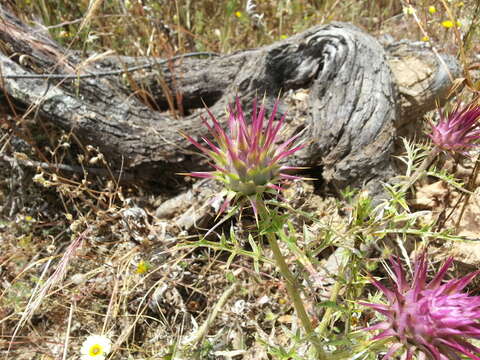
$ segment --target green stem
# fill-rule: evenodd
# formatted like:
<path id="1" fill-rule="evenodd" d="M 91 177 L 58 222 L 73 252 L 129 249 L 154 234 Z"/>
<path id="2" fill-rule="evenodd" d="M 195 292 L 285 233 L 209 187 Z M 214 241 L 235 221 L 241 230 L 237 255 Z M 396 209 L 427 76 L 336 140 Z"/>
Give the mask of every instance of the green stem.
<path id="1" fill-rule="evenodd" d="M 353 346 L 349 346 L 348 350 L 336 352 L 332 354 L 329 360 L 343 360 L 352 358 L 356 354 L 367 351 L 371 354 L 377 354 L 381 351 L 385 349 L 386 344 L 392 341 L 391 337 L 383 339 L 374 341 L 374 342 L 367 345 L 366 347 L 364 343 Z"/>
<path id="2" fill-rule="evenodd" d="M 414 172 L 409 181 L 402 186 L 400 192 L 405 192 L 418 180 L 425 175 L 425 172 L 430 165 L 436 157 L 440 152 L 439 148 L 435 146 L 430 152 L 416 171 Z"/>
<path id="3" fill-rule="evenodd" d="M 333 315 L 334 309 L 330 307 L 326 309 L 321 322 L 320 323 L 317 329 L 318 330 L 318 334 L 323 335 L 323 334 L 326 330 L 329 324 L 331 316 Z M 333 287 L 330 298 L 329 299 L 332 303 L 336 303 L 338 295 L 341 289 L 341 285 L 340 280 L 339 281 L 338 278 Z M 338 272 L 341 273 L 343 272 Z"/>
<path id="4" fill-rule="evenodd" d="M 309 339 L 317 351 L 318 360 L 326 360 L 326 355 L 324 351 L 320 340 L 316 334 L 315 334 L 313 326 L 307 313 L 300 295 L 298 283 L 293 275 L 290 271 L 280 250 L 275 233 L 268 233 L 267 238 L 274 255 L 275 260 L 281 275 L 285 278 L 287 291 L 293 303 L 296 312 L 306 332 Z"/>

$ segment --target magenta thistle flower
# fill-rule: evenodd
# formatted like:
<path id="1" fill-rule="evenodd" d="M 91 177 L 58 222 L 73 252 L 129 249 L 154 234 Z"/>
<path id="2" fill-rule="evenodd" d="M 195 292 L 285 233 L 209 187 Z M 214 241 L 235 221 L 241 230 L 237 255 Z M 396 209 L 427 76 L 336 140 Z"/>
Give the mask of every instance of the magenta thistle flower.
<path id="1" fill-rule="evenodd" d="M 478 145 L 476 142 L 480 137 L 480 127 L 478 121 L 480 117 L 480 106 L 472 104 L 462 109 L 458 106 L 450 113 L 440 112 L 440 119 L 437 125 L 431 123 L 432 132 L 429 136 L 437 147 L 442 150 L 452 152 L 466 153 L 471 148 Z"/>
<path id="2" fill-rule="evenodd" d="M 262 104 L 259 109 L 254 99 L 251 121 L 247 123 L 238 96 L 234 105 L 228 107 L 228 131 L 224 130 L 213 114 L 207 109 L 211 122 L 204 121 L 214 142 L 205 137 L 201 137 L 207 146 L 202 145 L 187 134 L 183 134 L 192 144 L 210 158 L 210 163 L 215 170 L 208 172 L 195 172 L 184 174 L 190 176 L 216 179 L 224 184 L 225 189 L 218 197 L 225 199 L 219 211 L 224 211 L 234 199 L 248 199 L 256 215 L 259 205 L 263 203 L 264 195 L 268 193 L 276 193 L 282 189 L 281 184 L 284 179 L 300 179 L 300 177 L 287 174 L 283 171 L 296 169 L 292 167 L 279 165 L 283 159 L 301 149 L 304 145 L 294 144 L 300 134 L 298 134 L 279 144 L 279 134 L 285 122 L 285 115 L 278 122 L 274 122 L 278 107 L 278 100 L 274 103 L 274 108 L 267 121 L 265 121 L 266 108 Z"/>
<path id="3" fill-rule="evenodd" d="M 468 342 L 469 338 L 480 339 L 480 296 L 472 296 L 462 291 L 480 271 L 474 272 L 460 279 L 454 279 L 441 283 L 448 269 L 454 260 L 450 257 L 432 280 L 427 283 L 427 256 L 425 252 L 415 260 L 413 284 L 407 283 L 405 274 L 399 262 L 391 257 L 390 262 L 393 269 L 393 281 L 395 286 L 392 291 L 377 281 L 373 280 L 373 284 L 387 297 L 388 304 L 380 304 L 362 303 L 383 315 L 386 319 L 364 330 L 382 330 L 372 340 L 377 340 L 391 337 L 396 340 L 382 360 L 391 359 L 398 350 L 404 348 L 404 359 L 410 360 L 417 351 L 420 359 L 443 360 L 461 360 L 459 353 L 474 359 L 480 360 L 480 349 Z"/>

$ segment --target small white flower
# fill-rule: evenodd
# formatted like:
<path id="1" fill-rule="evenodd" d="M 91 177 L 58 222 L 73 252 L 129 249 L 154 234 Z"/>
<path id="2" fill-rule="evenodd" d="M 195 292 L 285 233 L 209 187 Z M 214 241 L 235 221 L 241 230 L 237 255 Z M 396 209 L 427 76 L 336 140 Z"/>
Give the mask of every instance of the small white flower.
<path id="1" fill-rule="evenodd" d="M 104 336 L 98 335 L 92 335 L 87 337 L 82 346 L 81 351 L 81 360 L 105 360 L 106 356 L 111 350 L 111 343 L 110 339 Z"/>

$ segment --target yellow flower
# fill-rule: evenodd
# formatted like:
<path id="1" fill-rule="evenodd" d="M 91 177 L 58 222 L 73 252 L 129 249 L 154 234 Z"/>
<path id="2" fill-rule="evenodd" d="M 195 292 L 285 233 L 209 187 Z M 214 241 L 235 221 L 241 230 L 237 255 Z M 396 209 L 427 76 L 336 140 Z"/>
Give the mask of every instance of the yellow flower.
<path id="1" fill-rule="evenodd" d="M 430 14 L 433 14 L 437 12 L 435 11 L 437 11 L 435 6 L 431 5 L 433 6 L 429 6 L 428 10 Z"/>
<path id="2" fill-rule="evenodd" d="M 286 35 L 281 35 L 280 38 L 283 39 L 287 39 L 288 36 Z"/>
<path id="3" fill-rule="evenodd" d="M 464 2 L 462 1 L 459 2 L 455 5 L 458 7 L 463 7 L 464 6 Z"/>
<path id="4" fill-rule="evenodd" d="M 425 42 L 428 42 L 430 40 L 429 36 L 424 36 L 424 38 L 423 36 L 421 40 Z"/>
<path id="5" fill-rule="evenodd" d="M 111 343 L 110 339 L 104 336 L 98 335 L 92 335 L 87 337 L 82 346 L 81 351 L 81 360 L 104 360 L 108 354 L 111 350 Z"/>
<path id="6" fill-rule="evenodd" d="M 238 11 L 237 12 L 236 10 L 235 15 L 237 18 L 241 18 L 242 16 L 242 12 Z"/>
<path id="7" fill-rule="evenodd" d="M 62 38 L 66 38 L 71 36 L 72 35 L 68 32 L 64 30 L 63 30 L 59 32 L 59 36 Z"/>
<path id="8" fill-rule="evenodd" d="M 145 260 L 141 260 L 137 265 L 136 269 L 136 273 L 141 275 L 142 274 L 146 273 L 149 269 L 150 268 L 150 264 L 149 263 L 144 261 Z"/>
<path id="9" fill-rule="evenodd" d="M 446 28 L 451 28 L 455 25 L 454 24 L 453 22 L 449 20 L 446 20 L 442 22 L 441 25 Z"/>

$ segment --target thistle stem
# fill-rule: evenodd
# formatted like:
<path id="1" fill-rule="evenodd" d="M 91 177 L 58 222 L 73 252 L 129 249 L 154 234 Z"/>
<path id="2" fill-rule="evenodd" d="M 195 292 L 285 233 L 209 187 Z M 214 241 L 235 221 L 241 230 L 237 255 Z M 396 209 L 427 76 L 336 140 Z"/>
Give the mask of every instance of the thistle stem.
<path id="1" fill-rule="evenodd" d="M 296 311 L 297 315 L 300 319 L 309 339 L 317 351 L 318 360 L 325 360 L 327 359 L 320 340 L 314 331 L 314 328 L 306 311 L 299 292 L 299 286 L 295 278 L 289 269 L 282 254 L 277 241 L 275 233 L 268 233 L 267 238 L 274 255 L 274 259 L 281 274 L 285 278 L 287 291 Z"/>
<path id="2" fill-rule="evenodd" d="M 413 174 L 409 180 L 401 187 L 400 192 L 405 192 L 417 181 L 426 174 L 425 173 L 425 172 L 439 153 L 440 153 L 440 149 L 439 148 L 435 146 L 430 152 Z"/>
<path id="3" fill-rule="evenodd" d="M 323 335 L 327 328 L 331 319 L 334 309 L 330 307 L 328 307 L 325 311 L 322 320 L 317 328 L 320 335 Z M 339 279 L 338 278 L 333 287 L 330 298 L 329 299 L 332 303 L 336 303 L 339 293 L 341 289 L 341 284 Z"/>

